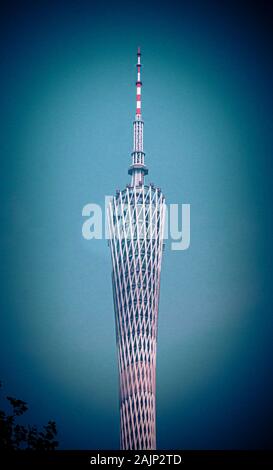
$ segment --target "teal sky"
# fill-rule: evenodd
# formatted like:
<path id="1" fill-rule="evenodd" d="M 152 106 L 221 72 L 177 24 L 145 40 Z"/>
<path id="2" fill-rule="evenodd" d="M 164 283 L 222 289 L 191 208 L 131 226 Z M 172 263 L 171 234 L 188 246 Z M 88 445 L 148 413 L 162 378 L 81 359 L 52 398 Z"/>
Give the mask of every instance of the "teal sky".
<path id="1" fill-rule="evenodd" d="M 130 182 L 127 173 L 132 149 L 135 100 L 136 49 L 140 44 L 142 51 L 144 145 L 149 173 L 147 180 L 162 188 L 168 203 L 191 203 L 191 245 L 188 251 L 172 251 L 168 242 L 163 257 L 160 306 L 157 381 L 157 439 L 159 448 L 251 448 L 272 446 L 272 399 L 272 105 L 272 7 L 266 2 L 257 7 L 208 2 L 137 2 L 137 6 L 126 3 L 59 1 L 40 5 L 30 2 L 6 7 L 2 13 L 1 54 L 1 273 L 0 375 L 8 393 L 29 402 L 28 421 L 42 425 L 49 419 L 56 419 L 62 448 L 117 448 L 119 444 L 118 423 L 118 383 L 111 281 L 110 251 L 105 241 L 87 241 L 82 238 L 82 207 L 89 202 L 103 204 L 105 195 L 110 195 Z"/>

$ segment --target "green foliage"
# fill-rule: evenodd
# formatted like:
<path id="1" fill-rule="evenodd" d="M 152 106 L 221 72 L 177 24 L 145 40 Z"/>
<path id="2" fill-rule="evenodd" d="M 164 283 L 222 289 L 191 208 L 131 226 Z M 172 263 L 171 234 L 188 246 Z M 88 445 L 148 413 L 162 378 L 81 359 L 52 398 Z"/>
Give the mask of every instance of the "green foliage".
<path id="1" fill-rule="evenodd" d="M 6 398 L 9 403 L 12 410 L 11 414 L 8 414 L 5 410 L 0 410 L 0 450 L 20 450 L 25 449 L 29 450 L 46 451 L 55 450 L 58 445 L 58 441 L 54 440 L 57 434 L 56 422 L 50 420 L 47 425 L 43 426 L 43 429 L 39 431 L 35 425 L 22 425 L 17 422 L 17 418 L 24 414 L 28 409 L 27 403 L 21 400 L 8 396 Z M 2 385 L 0 381 L 0 389 Z"/>

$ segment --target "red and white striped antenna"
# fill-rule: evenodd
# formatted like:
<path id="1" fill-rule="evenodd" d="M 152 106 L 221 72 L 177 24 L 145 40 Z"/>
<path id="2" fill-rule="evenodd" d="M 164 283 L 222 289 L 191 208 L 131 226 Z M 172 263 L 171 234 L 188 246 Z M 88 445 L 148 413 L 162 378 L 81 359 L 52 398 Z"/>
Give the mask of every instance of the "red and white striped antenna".
<path id="1" fill-rule="evenodd" d="M 136 91 L 136 116 L 141 116 L 141 89 L 142 85 L 141 78 L 141 71 L 140 73 L 141 65 L 141 54 L 140 47 L 138 47 L 137 52 L 137 72 Z"/>
<path id="2" fill-rule="evenodd" d="M 144 123 L 142 119 L 141 108 L 141 92 L 142 88 L 141 73 L 141 54 L 140 47 L 138 47 L 137 52 L 137 70 L 136 93 L 136 113 L 135 120 L 133 124 L 134 128 L 134 142 L 132 156 L 132 163 L 128 171 L 128 173 L 132 176 L 131 183 L 132 186 L 140 186 L 144 184 L 144 176 L 147 175 L 148 171 L 147 167 L 145 165 L 145 155 L 143 147 L 143 133 Z"/>

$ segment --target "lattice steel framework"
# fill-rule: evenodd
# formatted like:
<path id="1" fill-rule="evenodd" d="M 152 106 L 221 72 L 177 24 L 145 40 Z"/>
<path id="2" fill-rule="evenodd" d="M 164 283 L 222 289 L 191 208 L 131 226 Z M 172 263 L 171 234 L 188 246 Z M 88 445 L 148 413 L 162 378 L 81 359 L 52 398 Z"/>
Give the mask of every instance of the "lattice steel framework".
<path id="1" fill-rule="evenodd" d="M 132 164 L 128 171 L 132 176 L 132 183 L 122 191 L 117 191 L 108 208 L 108 215 L 111 253 L 113 269 L 112 276 L 118 358 L 120 393 L 120 445 L 122 449 L 156 449 L 156 409 L 155 405 L 156 385 L 156 351 L 161 262 L 163 246 L 163 237 L 165 204 L 164 197 L 160 189 L 151 185 L 144 185 L 144 176 L 148 171 L 144 163 L 143 140 L 143 122 L 141 118 L 141 113 L 137 113 L 134 123 L 134 150 L 132 154 Z M 138 48 L 138 74 L 137 89 L 140 81 L 140 51 Z M 139 94 L 137 90 L 137 102 Z M 137 110 L 141 107 L 137 104 Z"/>

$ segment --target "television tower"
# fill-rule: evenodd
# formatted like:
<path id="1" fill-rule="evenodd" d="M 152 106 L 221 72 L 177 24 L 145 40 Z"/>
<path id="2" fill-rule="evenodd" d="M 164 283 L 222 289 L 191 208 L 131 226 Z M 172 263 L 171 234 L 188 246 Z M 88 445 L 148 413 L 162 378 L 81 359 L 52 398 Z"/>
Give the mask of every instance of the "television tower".
<path id="1" fill-rule="evenodd" d="M 133 142 L 132 163 L 128 171 L 131 176 L 131 183 L 122 190 L 117 190 L 108 207 L 108 217 L 112 266 L 112 278 L 118 358 L 119 381 L 120 429 L 120 449 L 156 449 L 156 352 L 161 263 L 163 247 L 163 239 L 165 200 L 161 190 L 152 184 L 146 185 L 143 178 L 148 174 L 143 147 L 143 123 L 141 108 L 142 85 L 141 76 L 141 53 L 138 47 L 137 54 L 136 112 L 133 124 Z"/>

